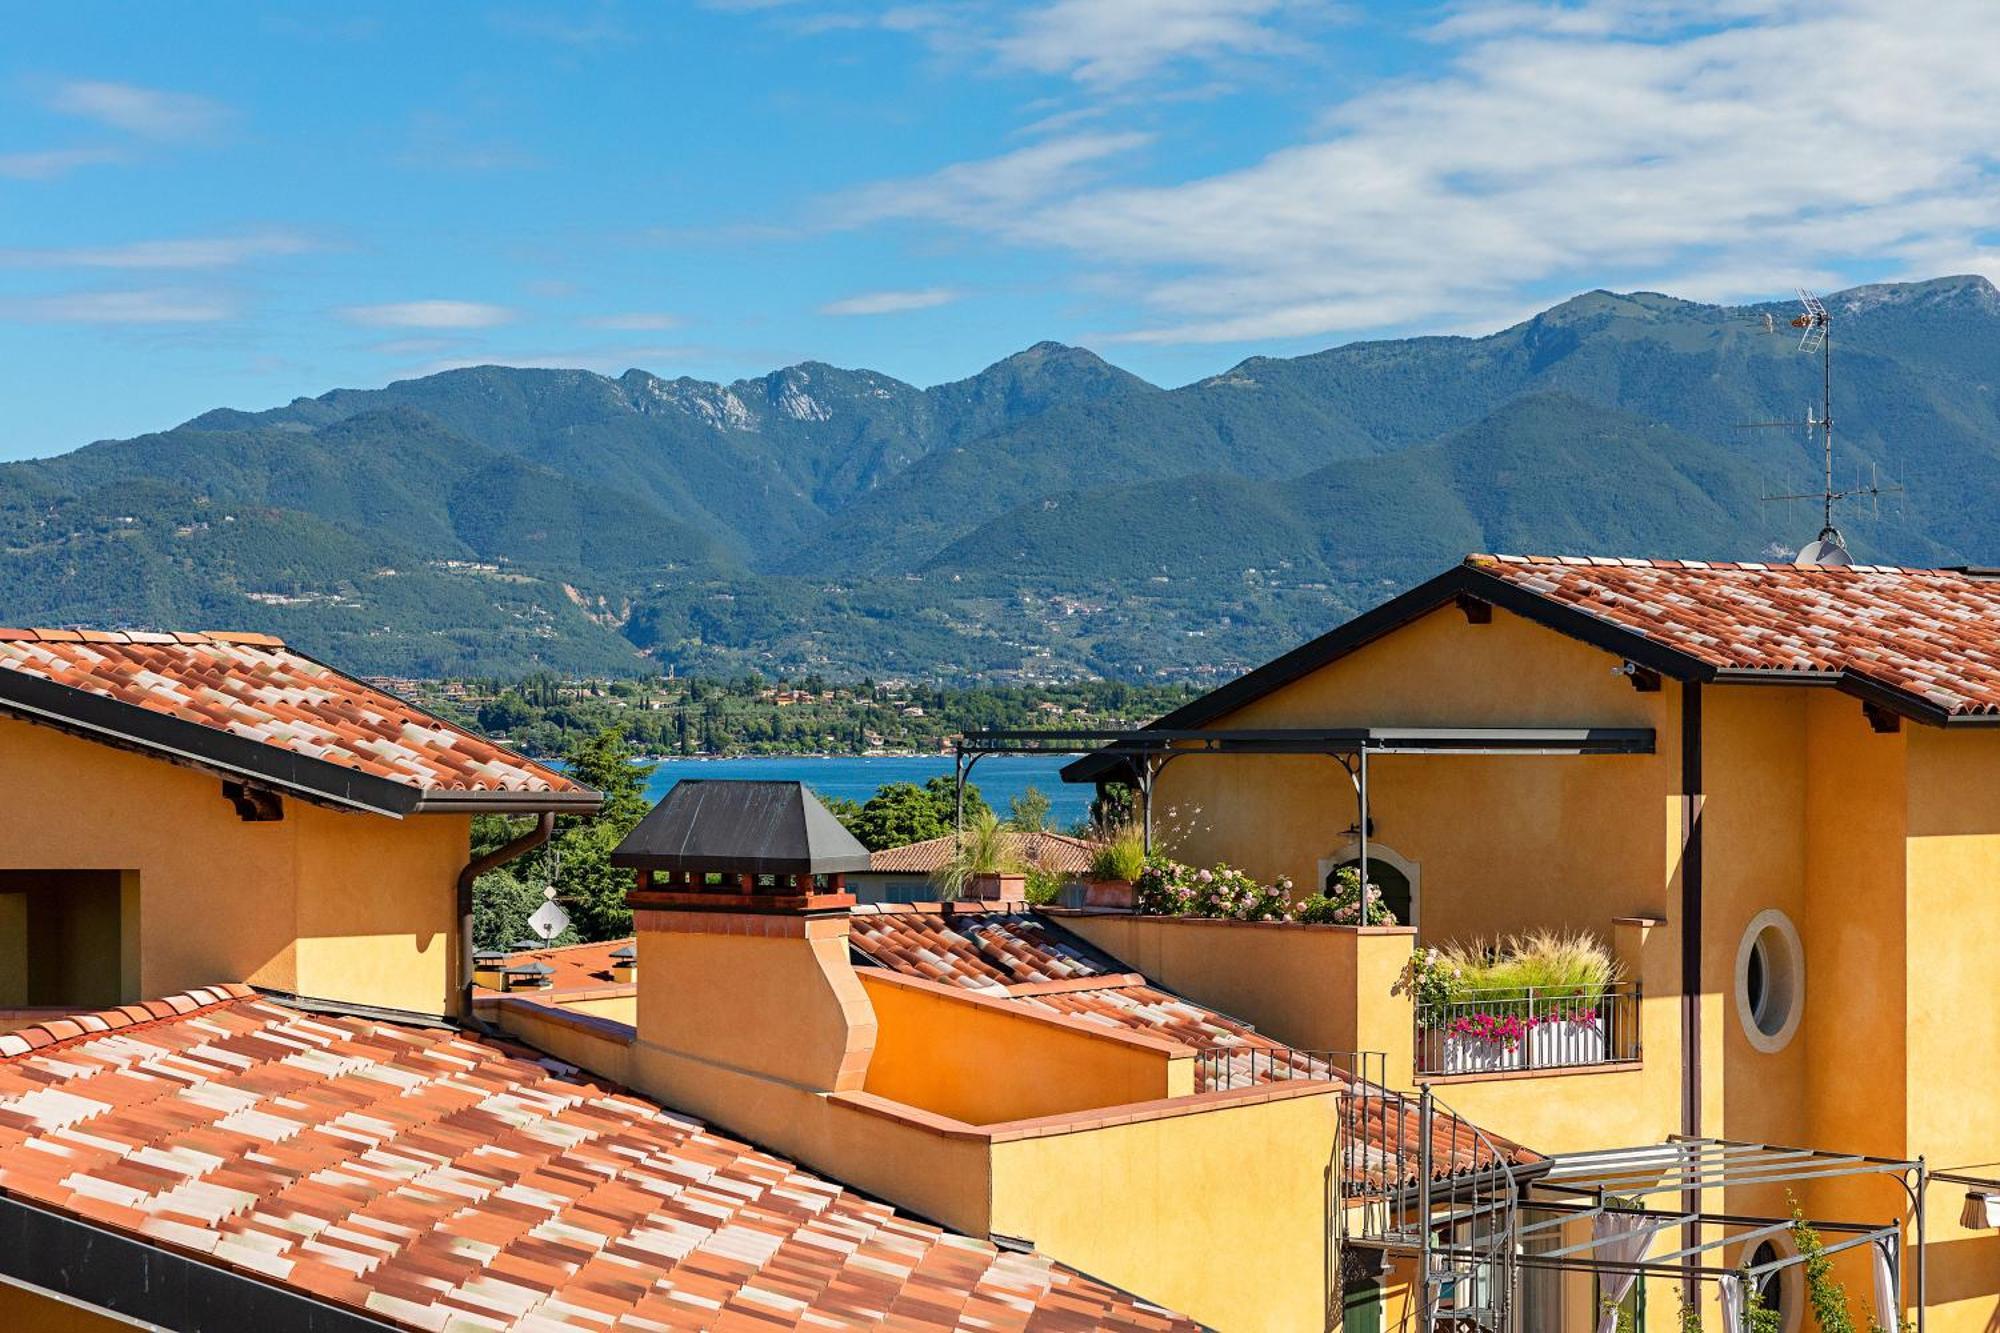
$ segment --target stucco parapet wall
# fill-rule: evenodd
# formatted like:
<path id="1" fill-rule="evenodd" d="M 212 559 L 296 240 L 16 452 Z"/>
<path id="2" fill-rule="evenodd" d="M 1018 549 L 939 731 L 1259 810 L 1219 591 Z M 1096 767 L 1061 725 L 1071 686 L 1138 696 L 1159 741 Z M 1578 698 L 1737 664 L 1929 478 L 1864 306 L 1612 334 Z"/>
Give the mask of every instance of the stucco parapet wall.
<path id="1" fill-rule="evenodd" d="M 982 1009 L 1023 1023 L 1057 1029 L 1121 1047 L 1136 1048 L 1171 1058 L 1190 1058 L 1198 1053 L 1196 1048 L 1169 1039 L 1127 1029 L 1112 1028 L 1099 1023 L 1010 1003 L 1012 996 L 1020 992 L 1011 990 L 1004 994 L 990 994 L 875 968 L 856 968 L 856 975 L 867 985 L 875 985 L 921 992 L 953 1005 Z M 1094 983 L 1104 984 L 1106 978 L 1090 978 Z"/>
<path id="2" fill-rule="evenodd" d="M 617 1044 L 629 1045 L 636 1040 L 636 1029 L 631 1025 L 598 1015 L 574 1011 L 565 1007 L 562 1000 L 576 998 L 575 992 L 534 997 L 517 994 L 482 996 L 475 1001 L 476 1008 L 503 1014 L 514 1013 L 530 1019 L 568 1028 Z"/>
<path id="3" fill-rule="evenodd" d="M 870 1115 L 920 1129 L 948 1138 L 994 1144 L 1090 1132 L 1103 1129 L 1227 1111 L 1248 1106 L 1320 1096 L 1338 1096 L 1343 1085 L 1333 1081 L 1297 1080 L 1130 1104 L 987 1125 L 973 1125 L 867 1092 L 838 1092 L 829 1094 L 828 1101 Z"/>
<path id="4" fill-rule="evenodd" d="M 1124 909 L 1041 907 L 1034 908 L 1037 913 L 1060 918 L 1102 918 L 1119 919 L 1150 925 L 1202 926 L 1267 931 L 1291 931 L 1364 936 L 1403 936 L 1415 938 L 1418 928 L 1406 926 L 1353 926 L 1318 922 L 1246 921 L 1229 918 L 1202 917 L 1141 913 Z"/>
<path id="5" fill-rule="evenodd" d="M 502 992 L 483 987 L 475 988 L 474 999 L 475 1007 L 486 1005 L 503 998 L 520 998 L 558 1005 L 578 1001 L 633 997 L 637 994 L 637 983 L 616 983 L 601 986 L 570 988 L 554 987 L 547 990 Z"/>
<path id="6" fill-rule="evenodd" d="M 633 913 L 634 933 L 647 931 L 690 934 L 716 934 L 803 939 L 844 938 L 849 931 L 845 911 L 807 917 L 798 913 L 648 908 L 636 908 Z"/>

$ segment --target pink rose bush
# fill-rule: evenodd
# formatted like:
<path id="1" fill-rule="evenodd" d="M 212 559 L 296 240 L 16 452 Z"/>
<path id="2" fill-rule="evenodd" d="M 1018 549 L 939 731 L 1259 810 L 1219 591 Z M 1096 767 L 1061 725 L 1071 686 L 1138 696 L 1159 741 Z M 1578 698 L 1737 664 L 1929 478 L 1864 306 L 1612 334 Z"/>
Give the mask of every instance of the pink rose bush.
<path id="1" fill-rule="evenodd" d="M 1254 921 L 1289 921 L 1293 918 L 1292 881 L 1281 875 L 1273 884 L 1264 885 L 1243 871 L 1223 865 L 1198 869 L 1157 854 L 1149 859 L 1135 883 L 1136 906 L 1144 914 Z"/>

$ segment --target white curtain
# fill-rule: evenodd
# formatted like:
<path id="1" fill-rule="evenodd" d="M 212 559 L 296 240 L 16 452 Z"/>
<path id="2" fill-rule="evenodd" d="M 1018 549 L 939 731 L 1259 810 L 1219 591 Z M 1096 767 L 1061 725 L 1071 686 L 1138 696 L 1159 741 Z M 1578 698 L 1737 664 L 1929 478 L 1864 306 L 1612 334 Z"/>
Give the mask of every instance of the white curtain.
<path id="1" fill-rule="evenodd" d="M 1593 1220 L 1594 1255 L 1598 1258 L 1622 1264 L 1637 1264 L 1650 1249 L 1655 1236 L 1665 1223 L 1637 1214 L 1611 1208 L 1598 1213 Z M 1604 1306 L 1601 1311 L 1596 1333 L 1615 1333 L 1616 1323 L 1614 1311 L 1630 1293 L 1639 1275 L 1628 1271 L 1606 1271 L 1602 1277 Z"/>
<path id="2" fill-rule="evenodd" d="M 1723 1324 L 1725 1333 L 1740 1333 L 1744 1325 L 1745 1307 L 1742 1280 L 1738 1275 L 1726 1275 L 1718 1279 L 1718 1286 Z"/>
<path id="3" fill-rule="evenodd" d="M 1899 1277 L 1896 1251 L 1898 1247 L 1895 1237 L 1885 1237 L 1872 1245 L 1875 1307 L 1877 1321 L 1883 1330 L 1898 1330 L 1901 1326 L 1901 1314 L 1898 1289 Z"/>

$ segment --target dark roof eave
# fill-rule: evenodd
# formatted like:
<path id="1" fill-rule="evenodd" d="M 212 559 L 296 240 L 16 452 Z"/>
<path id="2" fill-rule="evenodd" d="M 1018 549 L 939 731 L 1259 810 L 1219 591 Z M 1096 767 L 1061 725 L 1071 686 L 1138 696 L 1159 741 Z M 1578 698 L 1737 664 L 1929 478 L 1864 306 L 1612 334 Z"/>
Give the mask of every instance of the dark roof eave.
<path id="1" fill-rule="evenodd" d="M 333 808 L 378 814 L 393 818 L 430 813 L 595 813 L 603 797 L 587 788 L 571 792 L 532 792 L 421 790 L 413 786 L 21 672 L 0 670 L 0 712 L 84 739 L 154 757 Z"/>
<path id="2" fill-rule="evenodd" d="M 1715 670 L 1698 659 L 1646 636 L 1526 590 L 1473 564 L 1462 563 L 1154 721 L 1147 730 L 1196 730 L 1269 694 L 1464 596 L 1471 596 L 1678 680 L 1706 680 Z M 1075 783 L 1104 781 L 1127 764 L 1124 757 L 1100 750 L 1071 762 L 1060 770 L 1062 781 Z"/>
<path id="3" fill-rule="evenodd" d="M 159 1245 L 0 1191 L 0 1275 L 115 1316 L 161 1328 L 228 1327 L 310 1330 L 314 1333 L 373 1333 L 398 1326 L 358 1310 L 333 1305 L 305 1291 Z"/>
<path id="4" fill-rule="evenodd" d="M 2000 725 L 2000 714 L 1955 712 L 1922 697 L 1885 685 L 1867 676 L 1847 669 L 1815 670 L 1780 668 L 1739 667 L 1718 669 L 1711 678 L 1718 684 L 1830 687 L 1918 723 L 1935 726 Z"/>
<path id="5" fill-rule="evenodd" d="M 529 814 L 552 813 L 581 816 L 594 815 L 602 808 L 603 794 L 589 789 L 579 788 L 571 791 L 531 791 L 426 789 L 409 814 Z"/>

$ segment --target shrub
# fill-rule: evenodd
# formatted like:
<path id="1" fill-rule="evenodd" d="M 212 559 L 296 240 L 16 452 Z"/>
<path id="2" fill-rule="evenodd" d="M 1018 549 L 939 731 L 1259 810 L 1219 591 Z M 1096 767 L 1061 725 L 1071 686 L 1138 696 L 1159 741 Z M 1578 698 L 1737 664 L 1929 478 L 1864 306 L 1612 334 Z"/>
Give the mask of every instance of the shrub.
<path id="1" fill-rule="evenodd" d="M 1363 896 L 1359 873 L 1353 866 L 1343 866 L 1336 871 L 1334 889 L 1307 897 L 1299 906 L 1298 919 L 1311 923 L 1382 926 L 1398 924 L 1395 914 L 1382 903 L 1380 890 L 1372 885 L 1367 888 L 1365 914 L 1361 907 Z"/>
<path id="2" fill-rule="evenodd" d="M 941 900 L 954 900 L 962 895 L 973 878 L 981 875 L 1012 872 L 1020 869 L 1010 831 L 989 808 L 971 816 L 959 837 L 954 856 L 931 878 Z"/>
<path id="3" fill-rule="evenodd" d="M 1092 855 L 1089 872 L 1091 879 L 1098 881 L 1121 881 L 1137 883 L 1146 867 L 1147 861 L 1143 835 L 1138 827 L 1128 823 L 1107 831 L 1103 840 Z"/>
<path id="4" fill-rule="evenodd" d="M 1069 877 L 1057 871 L 1037 867 L 1026 870 L 1025 897 L 1030 904 L 1040 906 L 1056 902 L 1069 881 Z"/>
<path id="5" fill-rule="evenodd" d="M 1270 886 L 1262 885 L 1245 872 L 1221 864 L 1209 869 L 1198 869 L 1158 855 L 1148 860 L 1134 882 L 1138 909 L 1141 913 L 1253 921 L 1284 921 L 1292 919 L 1291 880 L 1281 877 Z"/>
<path id="6" fill-rule="evenodd" d="M 1460 979 L 1458 992 L 1477 992 L 1476 999 L 1496 1005 L 1525 1000 L 1532 989 L 1539 999 L 1573 999 L 1582 1007 L 1594 1008 L 1606 990 L 1620 978 L 1620 968 L 1604 944 L 1590 933 L 1537 930 L 1526 935 L 1506 937 L 1493 942 L 1475 941 L 1468 945 L 1446 944 L 1439 952 L 1440 962 L 1455 970 Z"/>

